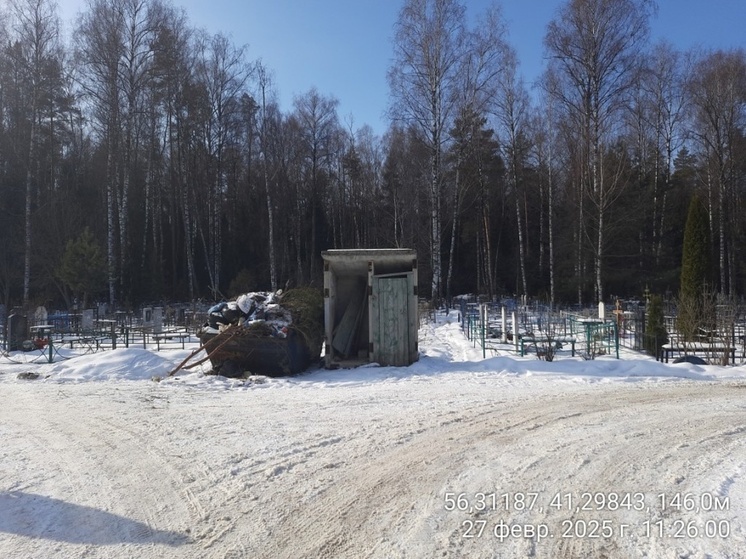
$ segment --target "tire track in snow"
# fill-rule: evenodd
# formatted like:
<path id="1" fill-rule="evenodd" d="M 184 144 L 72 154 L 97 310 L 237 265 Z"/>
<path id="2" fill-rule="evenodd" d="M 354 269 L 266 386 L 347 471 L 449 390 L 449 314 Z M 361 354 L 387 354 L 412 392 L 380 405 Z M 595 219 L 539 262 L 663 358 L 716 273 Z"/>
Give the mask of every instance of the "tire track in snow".
<path id="1" fill-rule="evenodd" d="M 590 518 L 551 510 L 529 514 L 445 512 L 445 491 L 540 491 L 545 500 L 557 491 L 607 491 L 643 490 L 652 495 L 673 488 L 694 492 L 713 491 L 731 498 L 733 534 L 728 541 L 701 542 L 689 557 L 740 558 L 735 550 L 746 548 L 742 521 L 734 513 L 746 510 L 742 464 L 729 456 L 744 457 L 742 393 L 728 383 L 674 382 L 651 385 L 611 383 L 564 385 L 535 381 L 502 394 L 499 379 L 492 379 L 488 390 L 451 384 L 434 405 L 407 394 L 418 385 L 371 384 L 316 406 L 309 391 L 284 387 L 281 396 L 262 401 L 260 393 L 198 393 L 166 387 L 171 409 L 145 409 L 156 385 L 63 386 L 59 391 L 75 397 L 59 398 L 44 384 L 11 392 L 18 397 L 0 410 L 0 425 L 13 431 L 12 445 L 21 445 L 24 431 L 34 440 L 28 455 L 40 455 L 45 447 L 50 451 L 48 467 L 70 477 L 63 486 L 75 487 L 79 502 L 135 518 L 147 526 L 183 532 L 188 525 L 194 538 L 187 548 L 132 544 L 128 548 L 63 545 L 58 553 L 33 555 L 49 557 L 203 557 L 211 559 L 306 557 L 485 557 L 589 557 L 626 558 L 646 553 L 651 557 L 674 557 L 672 543 L 638 536 L 601 541 L 583 539 L 543 541 L 516 539 L 498 544 L 492 537 L 465 539 L 464 520 L 546 522 L 558 531 L 564 518 Z M 288 422 L 278 404 L 308 407 L 306 423 Z M 20 487 L 44 483 L 44 478 L 30 472 Z M 663 472 L 664 478 L 651 486 L 652 472 Z M 149 539 L 145 529 L 133 539 Z M 616 515 L 615 522 L 626 521 L 629 515 Z M 250 413 L 235 412 L 250 403 Z"/>
<path id="2" fill-rule="evenodd" d="M 723 479 L 737 479 L 727 492 L 742 499 L 745 489 L 729 468 L 722 439 L 729 436 L 731 445 L 743 449 L 744 441 L 727 434 L 739 412 L 732 386 L 725 384 L 679 383 L 649 388 L 603 387 L 568 398 L 541 396 L 530 402 L 506 403 L 499 409 L 479 408 L 465 411 L 460 421 L 434 422 L 400 445 L 347 469 L 313 504 L 285 503 L 289 508 L 260 549 L 254 549 L 258 557 L 337 556 L 342 557 L 419 557 L 439 555 L 446 557 L 590 556 L 625 559 L 646 546 L 663 558 L 673 542 L 640 535 L 646 515 L 606 511 L 589 514 L 567 511 L 507 515 L 495 511 L 477 516 L 492 526 L 500 520 L 549 524 L 557 537 L 545 542 L 519 538 L 497 545 L 492 538 L 464 539 L 462 522 L 470 515 L 443 512 L 443 490 L 458 491 L 459 472 L 466 472 L 463 483 L 467 483 L 469 470 L 489 471 L 496 485 L 492 489 L 539 492 L 544 500 L 558 492 L 572 492 L 578 499 L 581 492 L 644 492 L 650 505 L 658 492 L 675 490 L 700 494 L 710 489 L 702 486 L 702 467 L 723 469 Z M 586 522 L 608 518 L 618 532 L 620 523 L 628 522 L 630 531 L 622 538 L 562 538 L 563 521 Z M 704 545 L 713 557 L 739 557 L 733 551 L 744 545 L 743 527 L 726 513 L 724 517 L 740 528 L 730 539 L 694 543 L 696 547 Z M 650 470 L 669 473 L 658 486 L 650 487 Z M 718 404 L 711 412 L 702 403 Z M 701 410 L 695 419 L 691 418 L 691 409 Z M 660 456 L 660 448 L 670 450 Z"/>
<path id="3" fill-rule="evenodd" d="M 138 557 L 163 557 L 153 543 L 171 545 L 177 541 L 187 541 L 186 535 L 158 530 L 158 526 L 187 525 L 184 521 L 186 505 L 181 503 L 177 486 L 181 483 L 174 478 L 172 466 L 166 456 L 155 451 L 149 443 L 147 428 L 139 431 L 126 422 L 126 416 L 108 416 L 87 403 L 87 398 L 39 398 L 35 393 L 25 393 L 7 407 L 8 417 L 4 421 L 13 422 L 45 457 L 45 463 L 36 466 L 55 475 L 64 475 L 70 494 L 44 496 L 60 500 L 51 503 L 66 515 L 76 510 L 103 524 L 100 538 L 85 528 L 81 528 L 84 540 L 90 537 L 92 544 L 78 543 L 66 551 L 80 557 L 97 555 L 98 540 L 127 542 L 138 546 Z M 122 552 L 121 557 L 131 557 L 132 550 Z M 75 527 L 60 527 L 55 529 L 75 529 Z"/>

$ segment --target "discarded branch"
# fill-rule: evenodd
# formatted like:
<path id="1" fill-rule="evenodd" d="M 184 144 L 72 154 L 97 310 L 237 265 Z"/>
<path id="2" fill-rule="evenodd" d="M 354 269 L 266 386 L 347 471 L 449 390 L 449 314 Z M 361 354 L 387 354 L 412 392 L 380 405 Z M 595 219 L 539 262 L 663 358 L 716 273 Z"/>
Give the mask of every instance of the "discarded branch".
<path id="1" fill-rule="evenodd" d="M 233 336 L 238 331 L 236 326 L 230 326 L 230 327 L 216 335 L 215 337 L 208 340 L 195 350 L 188 356 L 174 369 L 168 374 L 168 378 L 172 376 L 180 370 L 184 368 L 188 369 L 198 365 L 209 359 L 211 355 L 224 346 Z M 213 348 L 207 355 L 207 356 L 196 363 L 186 366 L 187 363 L 195 356 L 205 349 L 207 345 L 221 338 L 221 336 L 226 338 L 220 342 L 218 346 Z"/>

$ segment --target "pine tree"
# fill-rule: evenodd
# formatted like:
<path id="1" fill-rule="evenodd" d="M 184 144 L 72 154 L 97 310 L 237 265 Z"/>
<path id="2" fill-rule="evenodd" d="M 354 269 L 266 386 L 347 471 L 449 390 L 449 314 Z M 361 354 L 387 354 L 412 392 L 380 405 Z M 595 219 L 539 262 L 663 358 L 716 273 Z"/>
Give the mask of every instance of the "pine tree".
<path id="1" fill-rule="evenodd" d="M 90 229 L 86 227 L 77 239 L 68 241 L 57 272 L 58 278 L 70 289 L 74 296 L 78 297 L 82 308 L 86 308 L 89 296 L 96 295 L 100 293 L 106 285 L 106 262 L 100 247 L 96 242 Z"/>

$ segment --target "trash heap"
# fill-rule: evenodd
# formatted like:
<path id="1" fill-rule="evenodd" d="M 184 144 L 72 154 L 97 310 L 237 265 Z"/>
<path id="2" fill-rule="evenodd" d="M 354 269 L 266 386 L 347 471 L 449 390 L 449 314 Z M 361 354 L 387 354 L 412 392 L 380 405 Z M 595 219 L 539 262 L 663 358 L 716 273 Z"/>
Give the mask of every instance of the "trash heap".
<path id="1" fill-rule="evenodd" d="M 275 292 L 252 292 L 241 295 L 237 300 L 239 307 L 245 306 L 244 310 L 248 315 L 240 324 L 259 335 L 286 338 L 289 328 L 293 322 L 293 317 L 290 311 L 281 305 L 282 290 Z"/>
<path id="2" fill-rule="evenodd" d="M 319 359 L 324 337 L 324 320 L 323 297 L 321 290 L 312 288 L 295 288 L 284 292 L 251 292 L 243 294 L 231 301 L 221 303 L 211 308 L 208 315 L 208 323 L 197 333 L 212 364 L 214 373 L 229 376 L 243 376 L 249 372 L 274 376 L 288 374 L 297 374 Z"/>
<path id="3" fill-rule="evenodd" d="M 310 342 L 315 342 L 323 338 L 324 317 L 323 312 L 323 299 L 319 290 L 311 288 L 296 288 L 284 292 L 280 290 L 273 292 L 250 292 L 240 295 L 233 300 L 216 305 L 210 309 L 208 322 L 203 329 L 204 333 L 216 334 L 225 330 L 230 326 L 240 325 L 254 335 L 281 338 L 286 338 L 290 328 L 295 328 Z M 313 347 L 317 343 L 308 343 Z"/>

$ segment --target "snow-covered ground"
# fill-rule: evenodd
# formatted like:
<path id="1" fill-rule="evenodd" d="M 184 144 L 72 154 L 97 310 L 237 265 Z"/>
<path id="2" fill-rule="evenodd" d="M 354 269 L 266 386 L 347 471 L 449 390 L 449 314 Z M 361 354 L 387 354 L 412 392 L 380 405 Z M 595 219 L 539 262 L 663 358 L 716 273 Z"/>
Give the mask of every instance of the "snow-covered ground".
<path id="1" fill-rule="evenodd" d="M 420 329 L 421 361 L 407 368 L 373 367 L 335 371 L 317 370 L 294 378 L 233 380 L 191 372 L 164 378 L 191 350 L 117 349 L 50 364 L 17 365 L 0 358 L 0 557 L 31 559 L 68 558 L 396 558 L 467 557 L 746 558 L 746 368 L 664 364 L 636 355 L 590 361 L 566 358 L 550 363 L 505 354 L 484 359 L 451 321 L 445 320 Z M 42 375 L 35 381 L 18 377 L 27 371 Z"/>

